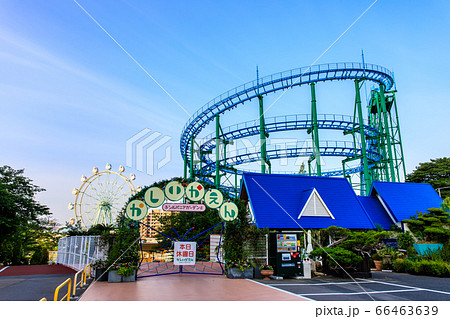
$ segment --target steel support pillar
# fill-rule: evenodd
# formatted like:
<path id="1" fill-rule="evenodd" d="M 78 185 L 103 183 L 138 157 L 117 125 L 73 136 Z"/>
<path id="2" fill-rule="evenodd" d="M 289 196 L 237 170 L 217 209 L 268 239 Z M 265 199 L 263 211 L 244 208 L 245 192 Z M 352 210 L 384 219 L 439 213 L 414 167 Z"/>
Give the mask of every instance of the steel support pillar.
<path id="1" fill-rule="evenodd" d="M 217 114 L 215 115 L 216 121 L 216 156 L 215 177 L 215 181 L 214 185 L 216 189 L 219 189 L 220 185 L 220 128 L 219 115 Z"/>
<path id="2" fill-rule="evenodd" d="M 383 115 L 384 127 L 384 132 L 383 132 L 385 137 L 388 154 L 388 162 L 390 173 L 392 183 L 393 182 L 395 182 L 395 173 L 393 159 L 391 140 L 391 136 L 389 132 L 389 124 L 387 111 L 386 106 L 385 96 L 384 85 L 380 83 L 380 102 Z"/>
<path id="3" fill-rule="evenodd" d="M 316 162 L 316 170 L 317 176 L 321 176 L 321 163 L 320 154 L 319 137 L 318 128 L 317 109 L 316 104 L 315 87 L 315 83 L 311 83 L 311 109 L 312 125 L 312 129 L 313 151 L 313 156 Z"/>
<path id="4" fill-rule="evenodd" d="M 265 174 L 266 170 L 265 169 L 267 159 L 266 144 L 266 134 L 264 116 L 263 101 L 263 97 L 260 95 L 258 95 L 259 103 L 259 112 L 260 118 L 259 116 L 260 124 L 260 137 L 261 157 L 261 173 Z"/>
<path id="5" fill-rule="evenodd" d="M 364 194 L 361 188 L 361 195 L 368 196 L 372 182 L 371 177 L 369 170 L 368 163 L 365 137 L 364 124 L 361 102 L 359 80 L 355 80 L 355 105 L 356 111 L 358 115 L 358 121 L 360 138 L 362 155 L 363 168 L 363 172 L 364 184 L 361 179 L 361 182 L 364 186 Z"/>

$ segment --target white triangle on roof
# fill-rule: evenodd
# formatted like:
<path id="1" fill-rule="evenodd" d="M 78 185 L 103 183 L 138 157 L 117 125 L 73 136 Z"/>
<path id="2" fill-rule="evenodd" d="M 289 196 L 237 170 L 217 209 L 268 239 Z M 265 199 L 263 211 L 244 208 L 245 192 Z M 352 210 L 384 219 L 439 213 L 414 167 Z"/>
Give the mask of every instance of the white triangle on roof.
<path id="1" fill-rule="evenodd" d="M 302 217 L 302 216 L 315 217 L 329 217 L 333 219 L 335 219 L 335 218 L 330 211 L 319 194 L 315 188 L 313 188 L 313 189 L 301 212 L 298 217 L 298 219 Z"/>

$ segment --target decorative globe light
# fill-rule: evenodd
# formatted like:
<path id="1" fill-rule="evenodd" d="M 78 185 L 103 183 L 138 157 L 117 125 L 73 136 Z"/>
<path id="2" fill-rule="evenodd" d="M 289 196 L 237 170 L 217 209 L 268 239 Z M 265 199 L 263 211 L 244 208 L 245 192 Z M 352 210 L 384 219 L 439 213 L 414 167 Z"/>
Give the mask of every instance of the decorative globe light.
<path id="1" fill-rule="evenodd" d="M 121 165 L 119 167 L 119 172 L 121 172 L 121 173 L 125 171 L 125 167 Z"/>
<path id="2" fill-rule="evenodd" d="M 107 165 L 106 163 L 106 168 L 107 170 L 111 170 L 112 166 L 112 165 L 108 163 Z"/>
<path id="3" fill-rule="evenodd" d="M 79 191 L 77 188 L 75 188 L 72 190 L 72 194 L 74 195 L 77 195 Z"/>
<path id="4" fill-rule="evenodd" d="M 94 167 L 92 171 L 94 174 L 97 174 L 99 170 L 98 169 L 97 167 Z"/>
<path id="5" fill-rule="evenodd" d="M 135 174 L 130 174 L 130 180 L 135 180 L 136 178 Z"/>
<path id="6" fill-rule="evenodd" d="M 74 218 L 70 218 L 69 222 L 67 222 L 71 225 L 74 225 L 75 223 L 75 219 Z"/>
<path id="7" fill-rule="evenodd" d="M 69 203 L 68 208 L 69 210 L 73 210 L 74 208 L 74 204 L 73 203 Z"/>
<path id="8" fill-rule="evenodd" d="M 87 177 L 83 175 L 81 178 L 81 181 L 84 182 L 87 180 Z"/>
<path id="9" fill-rule="evenodd" d="M 142 189 L 141 185 L 140 187 L 139 185 L 136 190 L 138 191 L 136 192 L 140 192 Z"/>

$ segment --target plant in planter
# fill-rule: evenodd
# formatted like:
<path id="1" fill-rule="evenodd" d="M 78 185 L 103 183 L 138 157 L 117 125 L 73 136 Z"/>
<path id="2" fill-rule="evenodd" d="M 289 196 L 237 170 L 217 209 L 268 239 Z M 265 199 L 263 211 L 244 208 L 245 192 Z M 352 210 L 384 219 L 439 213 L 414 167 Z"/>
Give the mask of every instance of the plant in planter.
<path id="1" fill-rule="evenodd" d="M 139 229 L 137 223 L 121 215 L 118 218 L 118 227 L 114 234 L 109 247 L 107 261 L 109 271 L 108 278 L 108 282 L 135 281 L 135 273 L 140 263 Z M 121 273 L 128 275 L 132 271 L 134 275 L 128 276 L 123 276 Z"/>
<path id="2" fill-rule="evenodd" d="M 270 280 L 269 276 L 273 275 L 274 274 L 274 270 L 272 266 L 267 264 L 259 267 L 260 269 L 261 274 L 265 277 L 264 278 L 263 280 Z"/>
<path id="3" fill-rule="evenodd" d="M 380 255 L 379 256 L 376 252 L 373 256 L 372 254 L 372 259 L 375 265 L 375 267 L 377 271 L 381 271 L 382 269 L 382 261 Z"/>
<path id="4" fill-rule="evenodd" d="M 227 270 L 227 274 L 228 278 L 234 279 L 241 278 L 253 278 L 253 266 L 250 262 L 246 261 L 236 260 L 235 261 L 227 262 L 226 266 Z"/>

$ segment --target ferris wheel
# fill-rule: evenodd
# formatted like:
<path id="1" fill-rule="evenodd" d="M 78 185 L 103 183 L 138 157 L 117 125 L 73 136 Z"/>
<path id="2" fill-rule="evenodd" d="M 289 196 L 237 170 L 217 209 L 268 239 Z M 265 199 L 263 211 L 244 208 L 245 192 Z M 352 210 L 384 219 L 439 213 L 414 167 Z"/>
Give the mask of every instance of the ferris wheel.
<path id="1" fill-rule="evenodd" d="M 81 179 L 82 184 L 78 189 L 74 188 L 72 192 L 75 196 L 75 202 L 69 204 L 68 208 L 75 211 L 76 222 L 80 221 L 83 228 L 88 228 L 93 225 L 100 224 L 110 225 L 114 223 L 119 213 L 130 197 L 139 191 L 140 187 L 136 190 L 132 182 L 136 177 L 133 173 L 128 177 L 122 174 L 125 170 L 124 166 L 120 166 L 118 172 L 112 171 L 112 164 L 106 164 L 106 170 L 101 171 L 96 167 L 93 168 L 93 173 L 90 177 L 82 176 Z"/>

